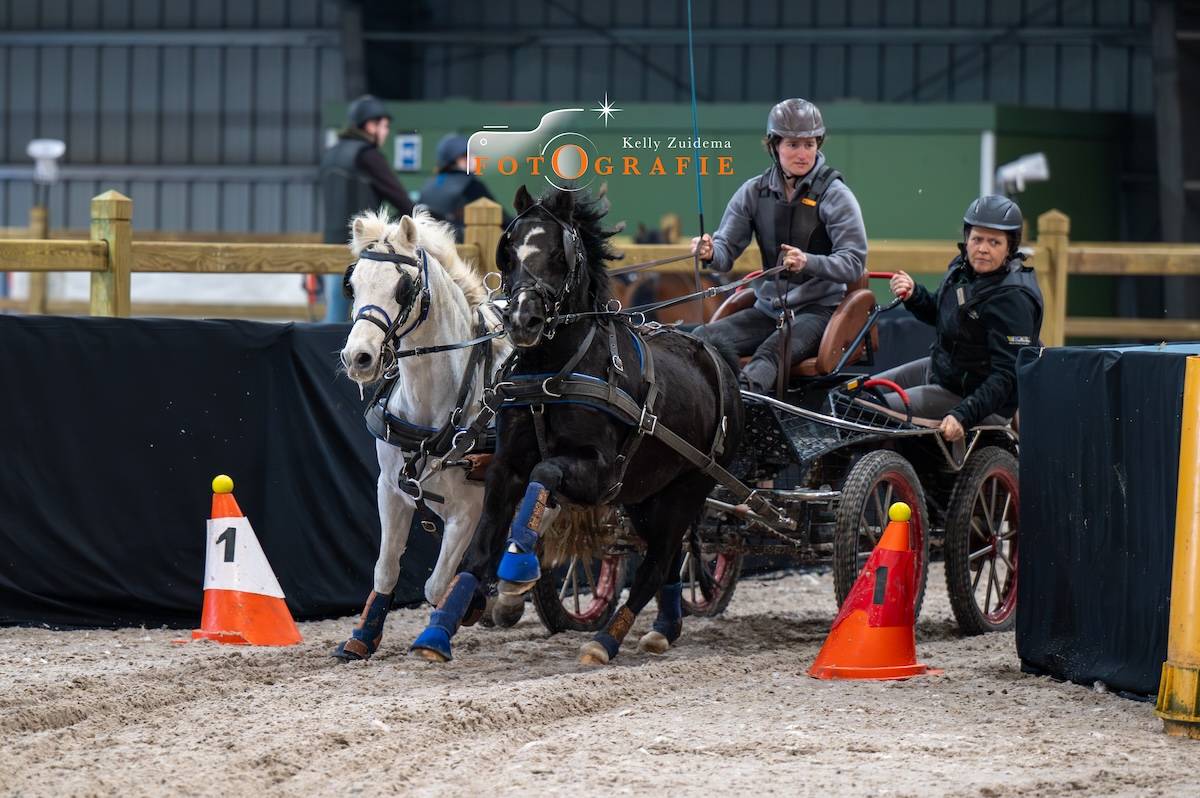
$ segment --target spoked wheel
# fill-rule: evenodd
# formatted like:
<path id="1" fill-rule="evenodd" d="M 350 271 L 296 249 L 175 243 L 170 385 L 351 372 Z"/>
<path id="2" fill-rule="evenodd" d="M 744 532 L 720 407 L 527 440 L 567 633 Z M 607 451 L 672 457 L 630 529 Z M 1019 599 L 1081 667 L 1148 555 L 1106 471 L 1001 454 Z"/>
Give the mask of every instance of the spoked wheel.
<path id="1" fill-rule="evenodd" d="M 534 606 L 544 626 L 552 633 L 564 631 L 597 631 L 602 628 L 615 609 L 625 582 L 626 554 L 614 554 L 601 558 L 572 555 L 562 564 L 550 569 L 544 569 L 541 577 L 531 592 Z"/>
<path id="2" fill-rule="evenodd" d="M 836 517 L 833 566 L 836 599 L 839 606 L 844 602 L 888 523 L 888 509 L 893 502 L 905 502 L 911 509 L 909 549 L 915 553 L 916 575 L 914 617 L 919 616 L 927 579 L 929 552 L 928 514 L 923 490 L 913 468 L 904 457 L 892 451 L 878 450 L 866 454 L 851 469 L 844 483 Z"/>
<path id="3" fill-rule="evenodd" d="M 684 546 L 684 553 L 679 574 L 682 585 L 682 605 L 685 615 L 700 617 L 710 617 L 722 614 L 731 600 L 739 578 L 744 552 L 735 540 L 709 546 L 694 535 L 690 535 Z"/>
<path id="4" fill-rule="evenodd" d="M 972 454 L 957 478 L 948 507 L 946 529 L 946 581 L 952 608 L 960 629 L 966 634 L 972 635 L 1010 629 L 1014 623 L 1017 592 L 1019 511 L 1018 462 L 1011 453 L 999 447 L 986 447 Z"/>

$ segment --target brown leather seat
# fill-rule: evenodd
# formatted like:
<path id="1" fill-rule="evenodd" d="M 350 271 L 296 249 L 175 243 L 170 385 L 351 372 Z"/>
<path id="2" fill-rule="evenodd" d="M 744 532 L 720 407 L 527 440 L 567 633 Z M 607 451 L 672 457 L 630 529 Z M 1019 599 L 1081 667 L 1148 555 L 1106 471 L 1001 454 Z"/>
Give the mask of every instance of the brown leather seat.
<path id="1" fill-rule="evenodd" d="M 822 376 L 830 374 L 855 337 L 865 324 L 876 303 L 874 295 L 868 288 L 868 278 L 865 273 L 858 281 L 847 286 L 847 293 L 835 310 L 825 330 L 816 355 L 800 361 L 792 367 L 791 374 L 792 378 Z M 744 288 L 737 291 L 723 302 L 710 319 L 710 323 L 752 306 L 755 301 L 754 291 Z M 848 365 L 858 362 L 866 351 L 865 341 L 848 361 Z M 870 333 L 870 342 L 873 350 L 878 350 L 878 328 L 873 328 Z"/>

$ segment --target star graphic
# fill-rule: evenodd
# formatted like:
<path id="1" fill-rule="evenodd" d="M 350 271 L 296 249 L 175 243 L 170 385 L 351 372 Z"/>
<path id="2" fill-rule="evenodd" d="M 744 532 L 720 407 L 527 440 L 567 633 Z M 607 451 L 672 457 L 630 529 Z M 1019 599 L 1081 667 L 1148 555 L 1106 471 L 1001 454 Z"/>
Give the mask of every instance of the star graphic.
<path id="1" fill-rule="evenodd" d="M 605 127 L 607 127 L 609 119 L 612 118 L 614 113 L 624 110 L 615 107 L 610 102 L 606 91 L 604 101 L 600 103 L 600 107 L 594 108 L 590 110 L 599 112 L 599 118 L 603 118 L 605 122 Z"/>

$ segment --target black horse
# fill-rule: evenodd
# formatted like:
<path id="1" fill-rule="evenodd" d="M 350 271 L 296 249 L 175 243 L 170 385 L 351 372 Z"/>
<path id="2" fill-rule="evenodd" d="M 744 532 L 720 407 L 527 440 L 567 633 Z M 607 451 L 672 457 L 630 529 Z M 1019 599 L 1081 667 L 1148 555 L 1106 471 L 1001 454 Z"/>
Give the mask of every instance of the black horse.
<path id="1" fill-rule="evenodd" d="M 608 311 L 611 297 L 606 262 L 617 257 L 607 241 L 616 231 L 600 227 L 609 202 L 552 189 L 535 202 L 522 185 L 513 201 L 518 214 L 502 238 L 496 254 L 509 304 L 505 326 L 517 348 L 515 359 L 493 388 L 492 404 L 497 410 L 498 446 L 486 478 L 484 510 L 462 568 L 412 649 L 431 659 L 449 659 L 451 635 L 484 607 L 481 585 L 498 575 L 500 604 L 520 602 L 539 576 L 536 541 L 559 500 L 581 505 L 622 504 L 647 548 L 625 604 L 581 651 L 581 662 L 603 665 L 616 655 L 637 614 L 658 593 L 659 614 L 652 631 L 642 639 L 642 650 L 664 652 L 682 629 L 678 559 L 684 533 L 698 517 L 716 479 L 736 453 L 742 434 L 743 410 L 736 380 L 737 357 L 674 329 L 639 327 Z"/>

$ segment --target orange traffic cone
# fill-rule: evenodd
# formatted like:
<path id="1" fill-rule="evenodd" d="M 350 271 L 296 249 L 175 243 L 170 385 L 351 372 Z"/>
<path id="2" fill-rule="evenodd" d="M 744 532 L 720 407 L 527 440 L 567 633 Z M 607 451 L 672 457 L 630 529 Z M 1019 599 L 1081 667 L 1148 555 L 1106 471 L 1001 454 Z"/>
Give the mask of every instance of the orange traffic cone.
<path id="1" fill-rule="evenodd" d="M 834 620 L 829 636 L 808 673 L 818 679 L 900 679 L 924 674 L 931 669 L 916 662 L 914 627 L 914 608 L 915 560 L 908 546 L 910 509 L 905 503 L 894 503 L 889 510 L 889 524 Z"/>
<path id="2" fill-rule="evenodd" d="M 212 519 L 208 522 L 202 627 L 192 632 L 192 639 L 210 639 L 222 643 L 248 645 L 281 646 L 299 643 L 303 640 L 284 601 L 284 595 L 247 518 L 243 514 L 232 495 L 233 481 L 229 476 L 220 475 L 213 479 Z"/>

